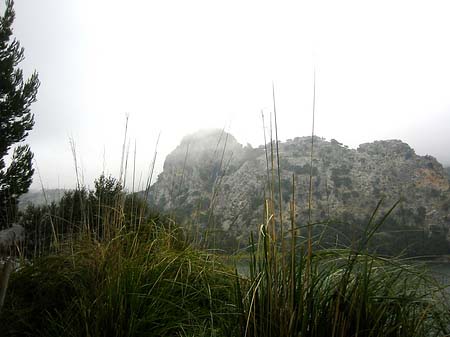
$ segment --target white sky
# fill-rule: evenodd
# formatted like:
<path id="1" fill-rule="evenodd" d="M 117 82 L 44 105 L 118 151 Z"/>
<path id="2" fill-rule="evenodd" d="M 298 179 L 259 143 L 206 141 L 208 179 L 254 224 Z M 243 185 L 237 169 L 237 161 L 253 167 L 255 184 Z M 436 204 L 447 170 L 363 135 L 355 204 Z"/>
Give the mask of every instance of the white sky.
<path id="1" fill-rule="evenodd" d="M 74 167 L 68 137 L 74 137 L 86 184 L 91 184 L 106 164 L 106 171 L 118 176 L 126 113 L 130 114 L 129 133 L 131 143 L 137 142 L 137 173 L 145 172 L 152 158 L 157 134 L 161 131 L 158 168 L 162 166 L 164 158 L 186 134 L 207 127 L 227 128 L 241 143 L 263 144 L 260 110 L 269 111 L 272 105 L 271 82 L 275 82 L 280 139 L 310 135 L 314 66 L 317 80 L 316 134 L 355 147 L 360 143 L 382 139 L 400 139 L 410 144 L 418 154 L 432 154 L 445 164 L 450 164 L 450 36 L 450 1 L 345 1 L 259 1 L 231 0 L 225 1 L 53 0 L 16 0 L 15 35 L 25 48 L 26 59 L 21 65 L 29 75 L 34 68 L 39 72 L 41 84 L 37 102 L 33 106 L 36 124 L 29 138 L 45 187 L 73 187 L 75 182 Z M 34 188 L 39 187 L 39 180 L 35 177 Z"/>

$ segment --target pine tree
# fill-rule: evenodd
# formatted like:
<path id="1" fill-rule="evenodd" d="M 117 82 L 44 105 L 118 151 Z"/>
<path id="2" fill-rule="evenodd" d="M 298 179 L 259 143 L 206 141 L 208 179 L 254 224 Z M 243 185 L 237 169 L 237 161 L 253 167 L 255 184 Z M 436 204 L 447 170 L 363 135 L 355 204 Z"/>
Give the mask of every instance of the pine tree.
<path id="1" fill-rule="evenodd" d="M 32 164 L 33 154 L 28 145 L 14 145 L 23 142 L 34 125 L 34 116 L 30 110 L 31 104 L 36 101 L 37 91 L 40 83 L 36 72 L 28 79 L 24 81 L 23 72 L 17 65 L 24 59 L 24 50 L 12 35 L 12 26 L 15 16 L 13 0 L 6 0 L 6 8 L 4 14 L 0 19 L 0 228 L 7 227 L 15 218 L 17 211 L 17 205 L 18 197 L 27 192 L 31 184 L 34 171 Z M 12 158 L 8 166 L 5 158 L 14 146 Z"/>

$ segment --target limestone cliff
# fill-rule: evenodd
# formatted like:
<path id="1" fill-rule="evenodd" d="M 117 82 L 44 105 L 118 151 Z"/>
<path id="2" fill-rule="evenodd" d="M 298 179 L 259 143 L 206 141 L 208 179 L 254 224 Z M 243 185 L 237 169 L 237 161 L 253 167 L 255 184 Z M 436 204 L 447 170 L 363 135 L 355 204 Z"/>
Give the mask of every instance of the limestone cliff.
<path id="1" fill-rule="evenodd" d="M 186 136 L 178 147 L 166 158 L 164 169 L 151 189 L 151 204 L 162 210 L 174 214 L 184 223 L 214 232 L 219 243 L 223 246 L 232 246 L 247 240 L 250 231 L 255 231 L 263 220 L 264 200 L 271 197 L 271 190 L 274 190 L 274 199 L 278 201 L 278 192 L 281 191 L 284 227 L 290 223 L 289 205 L 294 190 L 296 205 L 296 222 L 300 226 L 308 222 L 308 202 L 310 175 L 312 176 L 312 221 L 317 222 L 327 221 L 326 226 L 334 229 L 334 233 L 341 233 L 339 240 L 337 234 L 323 234 L 324 240 L 338 241 L 353 235 L 355 231 L 361 231 L 380 199 L 384 200 L 382 211 L 386 210 L 398 200 L 402 200 L 388 221 L 383 225 L 373 242 L 390 242 L 386 251 L 401 247 L 407 250 L 414 244 L 414 253 L 444 253 L 449 249 L 446 239 L 450 222 L 450 188 L 447 173 L 439 162 L 431 156 L 418 156 L 409 145 L 399 140 L 389 140 L 363 144 L 356 149 L 351 149 L 335 140 L 328 141 L 315 136 L 312 166 L 310 161 L 311 137 L 302 137 L 279 143 L 281 189 L 278 182 L 276 154 L 272 155 L 270 144 L 256 148 L 240 145 L 231 134 L 217 130 L 208 130 Z M 395 243 L 404 240 L 412 242 L 402 244 Z"/>

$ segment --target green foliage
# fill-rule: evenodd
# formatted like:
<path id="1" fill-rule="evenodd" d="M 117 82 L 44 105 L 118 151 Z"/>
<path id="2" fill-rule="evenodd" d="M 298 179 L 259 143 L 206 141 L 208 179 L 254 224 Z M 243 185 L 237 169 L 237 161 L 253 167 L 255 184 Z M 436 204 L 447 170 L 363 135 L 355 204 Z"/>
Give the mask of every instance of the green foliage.
<path id="1" fill-rule="evenodd" d="M 317 167 L 313 166 L 312 169 L 309 163 L 302 165 L 295 165 L 291 163 L 287 160 L 283 159 L 280 164 L 281 168 L 291 171 L 298 175 L 309 175 L 312 173 L 313 176 L 317 176 L 319 173 L 319 171 Z"/>
<path id="2" fill-rule="evenodd" d="M 33 74 L 28 80 L 24 81 L 22 70 L 16 66 L 24 59 L 24 50 L 18 41 L 12 37 L 12 26 L 15 16 L 12 0 L 7 0 L 4 14 L 0 19 L 0 228 L 8 226 L 16 218 L 17 200 L 20 195 L 26 192 L 31 184 L 34 171 L 32 167 L 33 154 L 27 145 L 17 146 L 14 150 L 12 160 L 8 168 L 6 164 L 5 158 L 13 145 L 24 140 L 34 125 L 34 117 L 30 110 L 31 104 L 35 101 L 39 83 L 37 73 Z"/>
<path id="3" fill-rule="evenodd" d="M 56 219 L 59 212 L 59 206 L 53 202 L 52 204 L 37 206 L 31 204 L 22 212 L 20 224 L 24 227 L 26 236 L 22 252 L 26 257 L 39 256 L 48 251 L 51 246 L 52 240 L 52 235 L 54 226 L 59 225 L 58 228 L 63 226 L 66 227 L 68 223 L 65 221 L 60 225 L 58 221 L 52 221 L 52 219 Z"/>
<path id="4" fill-rule="evenodd" d="M 347 167 L 343 166 L 338 168 L 333 168 L 331 174 L 331 180 L 333 181 L 336 188 L 344 187 L 351 188 L 352 184 L 352 182 L 350 176 L 350 171 Z"/>
<path id="5" fill-rule="evenodd" d="M 58 216 L 62 219 L 64 219 L 68 226 L 62 230 L 63 232 L 67 232 L 72 230 L 74 228 L 80 228 L 87 223 L 88 212 L 89 208 L 88 202 L 89 198 L 89 192 L 85 187 L 75 190 L 71 190 L 65 191 L 59 203 Z"/>
<path id="6" fill-rule="evenodd" d="M 417 225 L 423 225 L 425 221 L 426 215 L 426 208 L 422 206 L 421 206 L 417 208 L 416 216 L 415 214 L 414 219 Z"/>
<path id="7" fill-rule="evenodd" d="M 129 195 L 125 194 L 119 181 L 112 177 L 101 176 L 94 182 L 95 190 L 89 190 L 83 187 L 79 189 L 66 191 L 58 203 L 53 203 L 49 205 L 35 206 L 28 206 L 21 214 L 21 223 L 26 228 L 27 238 L 24 254 L 29 257 L 39 255 L 50 250 L 58 242 L 86 232 L 90 233 L 95 239 L 100 240 L 106 237 L 112 237 L 123 227 L 134 227 L 141 223 L 149 220 L 152 216 L 147 204 L 139 194 Z"/>
<path id="8" fill-rule="evenodd" d="M 117 236 L 111 241 L 95 242 L 86 237 L 81 240 L 73 241 L 57 254 L 46 256 L 23 268 L 12 277 L 6 305 L 0 320 L 1 336 L 118 336 L 235 336 L 236 315 L 232 301 L 234 276 L 210 255 L 197 251 L 177 240 L 173 232 L 167 231 L 161 223 L 149 222 L 136 231 L 130 231 Z"/>
<path id="9" fill-rule="evenodd" d="M 91 197 L 97 201 L 105 205 L 112 205 L 116 202 L 122 191 L 122 187 L 121 183 L 111 176 L 107 177 L 103 174 L 94 182 L 95 188 L 92 194 L 91 192 Z"/>
<path id="10" fill-rule="evenodd" d="M 218 257 L 189 245 L 184 232 L 171 219 L 150 214 L 134 195 L 125 197 L 116 179 L 102 177 L 96 181 L 96 191 L 81 190 L 67 193 L 62 200 L 69 209 L 70 202 L 75 203 L 72 209 L 88 215 L 85 219 L 102 219 L 104 236 L 82 222 L 80 226 L 72 226 L 72 235 L 67 236 L 30 264 L 26 264 L 13 275 L 0 321 L 1 336 L 219 336 L 288 336 L 305 337 L 340 336 L 405 337 L 446 336 L 450 322 L 445 295 L 424 273 L 397 259 L 384 259 L 368 253 L 371 241 L 378 239 L 377 234 L 394 208 L 381 217 L 376 214 L 380 204 L 369 219 L 365 228 L 352 229 L 356 236 L 348 239 L 348 248 L 323 244 L 328 238 L 323 229 L 330 224 L 310 224 L 311 234 L 306 238 L 300 234 L 305 228 L 296 227 L 293 217 L 290 231 L 283 236 L 275 231 L 274 205 L 268 199 L 265 225 L 260 228 L 258 243 L 251 242 L 246 276 L 234 274 L 219 262 Z M 121 216 L 100 217 L 93 209 L 99 206 L 99 199 L 113 203 L 104 209 Z M 34 217 L 28 221 L 58 218 L 42 216 L 41 209 L 30 206 L 27 214 Z M 45 209 L 54 215 L 61 211 L 61 205 L 52 204 Z M 61 228 L 51 222 L 45 230 L 61 234 Z M 84 218 L 71 212 L 72 220 Z M 148 214 L 144 219 L 138 215 Z M 344 231 L 346 223 L 339 228 Z"/>
<path id="11" fill-rule="evenodd" d="M 367 245 L 377 230 L 385 220 L 390 211 L 379 221 L 375 221 L 375 211 L 362 235 L 364 239 L 353 245 L 353 249 L 331 249 L 313 250 L 314 245 L 310 245 L 309 235 L 306 240 L 299 236 L 275 239 L 271 233 L 273 222 L 267 220 L 267 225 L 262 226 L 257 244 L 251 241 L 249 263 L 248 279 L 238 281 L 237 288 L 238 307 L 242 310 L 240 325 L 241 329 L 241 336 L 317 337 L 326 336 L 381 336 L 385 337 L 448 336 L 450 317 L 448 312 L 446 294 L 425 272 L 397 259 L 387 260 L 367 253 Z"/>

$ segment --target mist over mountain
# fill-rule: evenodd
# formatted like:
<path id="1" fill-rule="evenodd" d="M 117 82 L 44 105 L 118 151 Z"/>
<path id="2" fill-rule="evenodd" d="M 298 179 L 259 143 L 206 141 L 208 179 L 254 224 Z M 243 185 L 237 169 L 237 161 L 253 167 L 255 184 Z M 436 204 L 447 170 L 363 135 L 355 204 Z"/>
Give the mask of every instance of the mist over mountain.
<path id="1" fill-rule="evenodd" d="M 322 246 L 351 244 L 353 238 L 361 235 L 379 201 L 383 200 L 378 217 L 400 199 L 399 204 L 381 227 L 371 243 L 381 253 L 433 254 L 448 252 L 447 236 L 450 223 L 450 207 L 449 172 L 432 156 L 420 156 L 407 144 L 399 140 L 385 140 L 362 144 L 356 149 L 351 149 L 333 139 L 329 141 L 318 137 L 314 137 L 314 148 L 311 168 L 311 137 L 300 137 L 278 143 L 280 173 L 278 182 L 277 158 L 275 142 L 255 148 L 239 144 L 231 134 L 218 130 L 204 130 L 185 137 L 176 149 L 166 157 L 163 170 L 151 190 L 151 203 L 161 210 L 173 214 L 187 225 L 209 230 L 215 237 L 215 241 L 222 247 L 245 245 L 251 231 L 257 231 L 263 220 L 265 200 L 273 198 L 278 206 L 281 193 L 282 222 L 287 231 L 290 224 L 290 202 L 295 199 L 296 223 L 299 227 L 307 225 L 309 214 L 309 187 L 311 174 L 312 192 L 311 221 L 319 224 L 314 227 L 317 235 L 322 235 Z"/>
<path id="2" fill-rule="evenodd" d="M 38 205 L 43 205 L 50 204 L 53 202 L 59 202 L 63 195 L 66 190 L 64 189 L 47 189 L 45 190 L 31 190 L 23 195 L 19 199 L 19 209 L 25 209 L 29 204 Z"/>

